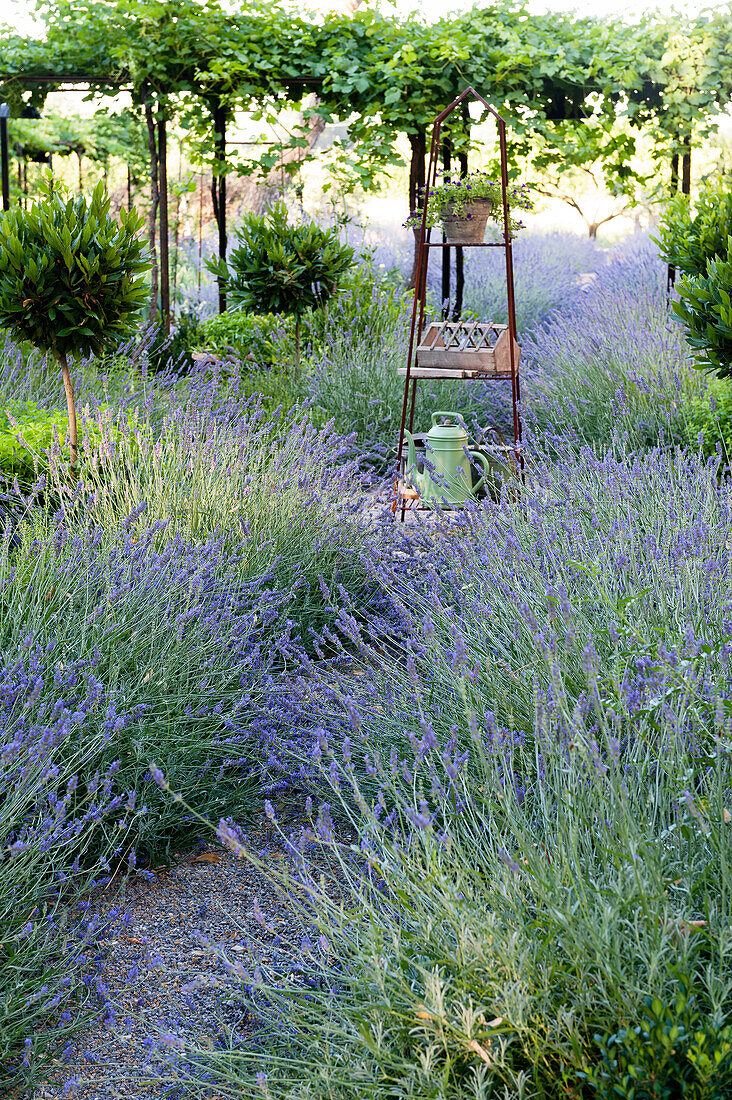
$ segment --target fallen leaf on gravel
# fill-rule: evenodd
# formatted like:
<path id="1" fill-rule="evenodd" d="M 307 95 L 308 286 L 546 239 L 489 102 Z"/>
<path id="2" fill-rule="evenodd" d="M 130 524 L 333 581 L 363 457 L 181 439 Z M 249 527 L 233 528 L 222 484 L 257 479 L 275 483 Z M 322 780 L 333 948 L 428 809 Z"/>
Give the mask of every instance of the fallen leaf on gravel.
<path id="1" fill-rule="evenodd" d="M 201 862 L 216 863 L 221 862 L 223 857 L 220 854 L 212 852 L 206 852 L 194 858 L 193 862 Z"/>

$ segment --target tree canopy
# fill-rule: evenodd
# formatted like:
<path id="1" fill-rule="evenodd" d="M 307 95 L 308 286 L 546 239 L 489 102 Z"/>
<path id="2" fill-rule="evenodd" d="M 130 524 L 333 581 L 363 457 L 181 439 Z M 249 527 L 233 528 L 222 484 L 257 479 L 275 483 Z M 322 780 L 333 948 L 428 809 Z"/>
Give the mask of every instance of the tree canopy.
<path id="1" fill-rule="evenodd" d="M 171 112 L 195 105 L 206 117 L 215 106 L 264 113 L 300 103 L 309 92 L 317 92 L 317 102 L 307 110 L 349 124 L 354 172 L 362 179 L 394 159 L 397 134 L 420 135 L 435 113 L 471 83 L 508 117 L 518 150 L 536 132 L 561 161 L 567 155 L 560 124 L 577 122 L 590 115 L 608 125 L 620 115 L 633 127 L 653 128 L 664 155 L 686 146 L 693 127 L 706 131 L 727 103 L 732 85 L 732 48 L 729 11 L 689 19 L 650 17 L 632 25 L 571 15 L 530 15 L 527 10 L 501 2 L 427 24 L 415 16 L 401 20 L 367 9 L 320 18 L 300 16 L 283 4 L 257 3 L 232 12 L 215 0 L 51 0 L 39 6 L 47 27 L 45 38 L 30 39 L 8 32 L 0 37 L 0 95 L 13 106 L 31 100 L 39 106 L 50 89 L 62 81 L 83 81 L 102 93 L 127 85 L 137 99 L 149 92 Z M 268 151 L 261 166 L 265 171 L 277 151 Z"/>

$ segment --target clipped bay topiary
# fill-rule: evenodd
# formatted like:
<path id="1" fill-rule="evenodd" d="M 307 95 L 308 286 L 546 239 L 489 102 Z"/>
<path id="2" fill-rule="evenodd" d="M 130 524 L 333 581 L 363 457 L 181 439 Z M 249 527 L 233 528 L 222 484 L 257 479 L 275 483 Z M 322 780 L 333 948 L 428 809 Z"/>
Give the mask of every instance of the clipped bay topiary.
<path id="1" fill-rule="evenodd" d="M 678 285 L 679 300 L 672 302 L 672 308 L 685 327 L 687 342 L 697 353 L 697 365 L 714 373 L 721 378 L 732 378 L 732 259 L 718 257 L 708 261 L 705 274 L 685 275 Z M 727 255 L 732 257 L 732 236 L 727 241 Z"/>
<path id="2" fill-rule="evenodd" d="M 237 232 L 240 245 L 233 252 L 227 265 L 226 261 L 208 262 L 209 269 L 225 281 L 232 308 L 260 314 L 283 314 L 295 318 L 296 361 L 299 362 L 300 327 L 303 314 L 322 308 L 337 289 L 340 280 L 354 264 L 354 249 L 340 243 L 336 229 L 323 229 L 313 223 L 289 226 L 287 208 L 283 202 L 278 202 L 265 216 L 247 215 Z"/>
<path id="3" fill-rule="evenodd" d="M 90 197 L 67 198 L 48 181 L 44 186 L 41 198 L 26 211 L 18 207 L 0 214 L 0 326 L 6 328 L 14 340 L 31 342 L 39 350 L 52 354 L 60 363 L 68 407 L 71 466 L 77 462 L 78 448 L 75 403 L 68 357 L 76 355 L 98 355 L 129 334 L 146 299 L 144 272 L 149 268 L 145 244 L 139 235 L 144 221 L 133 211 L 120 210 L 119 222 L 109 215 L 109 201 L 100 182 Z"/>

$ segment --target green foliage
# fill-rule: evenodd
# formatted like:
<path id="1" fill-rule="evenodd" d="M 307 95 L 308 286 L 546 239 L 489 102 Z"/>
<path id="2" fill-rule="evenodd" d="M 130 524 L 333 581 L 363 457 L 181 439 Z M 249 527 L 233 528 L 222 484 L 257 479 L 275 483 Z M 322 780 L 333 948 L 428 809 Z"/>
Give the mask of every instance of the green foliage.
<path id="1" fill-rule="evenodd" d="M 16 476 L 21 479 L 30 480 L 37 472 L 47 472 L 49 468 L 48 452 L 54 446 L 56 437 L 62 449 L 68 445 L 69 414 L 58 409 L 40 408 L 31 400 L 18 402 L 6 402 L 0 404 L 0 477 Z M 124 429 L 105 422 L 106 406 L 98 406 L 96 417 L 84 416 L 82 424 L 86 454 L 91 454 L 104 435 L 110 440 L 117 443 L 124 438 Z"/>
<path id="2" fill-rule="evenodd" d="M 692 276 L 705 276 L 709 261 L 717 258 L 726 259 L 728 254 L 729 239 L 732 234 L 732 189 L 728 181 L 720 181 L 701 190 L 693 212 L 688 197 L 680 194 L 670 201 L 659 224 L 658 235 L 654 240 L 658 245 L 662 258 L 683 273 Z"/>
<path id="3" fill-rule="evenodd" d="M 69 353 L 97 355 L 132 331 L 139 311 L 145 303 L 144 271 L 148 268 L 144 244 L 138 235 L 143 221 L 134 213 L 121 210 L 118 224 L 109 215 L 109 201 L 100 182 L 89 201 L 82 197 L 65 199 L 57 192 L 49 194 L 26 211 L 15 207 L 3 213 L 0 222 L 0 326 L 7 328 L 16 341 L 28 340 L 39 349 L 63 356 Z"/>
<path id="4" fill-rule="evenodd" d="M 686 411 L 686 442 L 693 450 L 700 446 L 707 457 L 713 455 L 719 447 L 728 462 L 732 452 L 732 385 L 728 379 L 711 379 L 705 392 L 698 395 Z"/>
<path id="5" fill-rule="evenodd" d="M 732 1091 L 732 1026 L 722 1026 L 697 1004 L 693 995 L 689 995 L 684 983 L 672 1003 L 664 1003 L 657 997 L 646 998 L 642 1022 L 633 1028 L 624 1028 L 609 1036 L 595 1035 L 601 1063 L 580 1075 L 596 1089 L 597 1100 L 674 1100 L 685 1097 L 695 1100 L 722 1100 Z"/>
<path id="6" fill-rule="evenodd" d="M 287 347 L 292 337 L 287 320 L 272 314 L 253 314 L 240 311 L 226 312 L 207 319 L 201 327 L 197 346 L 223 356 L 232 352 L 248 365 L 263 367 L 270 367 L 282 362 L 283 358 L 288 358 Z"/>
<path id="7" fill-rule="evenodd" d="M 233 307 L 261 314 L 287 314 L 300 318 L 309 310 L 322 308 L 335 291 L 342 276 L 354 265 L 354 250 L 341 244 L 336 229 L 324 230 L 315 224 L 289 225 L 285 203 L 278 203 L 265 216 L 247 215 L 237 233 L 240 244 L 233 252 L 228 265 L 209 262 L 209 269 L 227 279 L 227 291 Z"/>
<path id="8" fill-rule="evenodd" d="M 730 296 L 732 289 L 732 259 L 726 258 L 732 246 L 732 236 L 727 241 L 725 258 L 710 259 L 707 263 L 706 275 L 686 275 L 678 284 L 678 301 L 672 301 L 672 308 L 684 325 L 688 345 L 697 352 L 695 365 L 712 371 L 720 378 L 732 377 L 732 302 Z M 730 207 L 732 212 L 732 193 Z"/>
<path id="9" fill-rule="evenodd" d="M 8 402 L 0 406 L 0 475 L 26 477 L 32 476 L 34 472 L 34 459 L 38 459 L 44 451 L 53 444 L 54 429 L 62 440 L 68 429 L 68 416 L 59 410 L 40 409 L 31 401 L 18 402 Z M 23 443 L 18 440 L 18 436 L 22 437 Z"/>

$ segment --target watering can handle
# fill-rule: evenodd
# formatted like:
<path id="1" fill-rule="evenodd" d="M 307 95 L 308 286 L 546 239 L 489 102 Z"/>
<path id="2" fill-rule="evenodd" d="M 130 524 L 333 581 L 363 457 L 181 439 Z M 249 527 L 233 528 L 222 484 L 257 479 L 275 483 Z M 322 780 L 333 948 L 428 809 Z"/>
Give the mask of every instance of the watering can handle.
<path id="1" fill-rule="evenodd" d="M 436 421 L 436 417 L 446 417 L 460 424 L 465 429 L 465 425 L 462 417 L 458 413 L 446 411 L 436 411 L 431 414 L 432 422 L 432 426 L 437 426 Z"/>
<path id="2" fill-rule="evenodd" d="M 473 487 L 473 494 L 482 486 L 486 479 L 493 471 L 493 465 L 485 455 L 480 452 L 474 451 L 469 452 L 471 458 L 483 467 L 484 473 Z"/>

